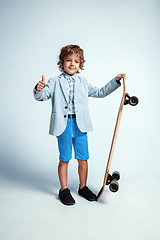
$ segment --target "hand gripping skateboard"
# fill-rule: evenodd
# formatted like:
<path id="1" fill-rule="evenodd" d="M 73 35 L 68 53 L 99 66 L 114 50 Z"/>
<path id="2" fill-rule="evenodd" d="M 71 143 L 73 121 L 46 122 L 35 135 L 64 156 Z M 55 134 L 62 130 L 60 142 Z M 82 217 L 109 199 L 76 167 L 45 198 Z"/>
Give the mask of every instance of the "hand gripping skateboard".
<path id="1" fill-rule="evenodd" d="M 132 106 L 134 106 L 138 104 L 138 98 L 134 96 L 132 97 L 131 98 L 127 92 L 126 94 L 126 87 L 125 80 L 123 77 L 123 94 L 120 105 L 117 118 L 115 127 L 113 136 L 110 150 L 107 164 L 105 173 L 103 185 L 97 196 L 97 201 L 99 200 L 102 195 L 104 191 L 105 185 L 109 185 L 109 189 L 113 192 L 117 192 L 119 188 L 118 180 L 120 179 L 120 173 L 117 171 L 113 172 L 111 176 L 109 173 L 109 171 L 112 157 L 116 140 L 117 135 L 119 126 L 122 113 L 123 106 L 129 104 Z"/>

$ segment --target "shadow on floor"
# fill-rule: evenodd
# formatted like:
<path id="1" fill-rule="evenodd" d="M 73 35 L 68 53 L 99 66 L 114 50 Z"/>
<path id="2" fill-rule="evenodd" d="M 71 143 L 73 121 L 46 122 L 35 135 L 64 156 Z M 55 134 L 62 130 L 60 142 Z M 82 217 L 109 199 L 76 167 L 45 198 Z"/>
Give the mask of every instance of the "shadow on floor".
<path id="1" fill-rule="evenodd" d="M 3 180 L 6 181 L 10 182 L 16 186 L 20 186 L 24 188 L 32 189 L 43 192 L 49 194 L 57 196 L 57 188 L 59 188 L 59 185 L 57 173 L 57 167 L 55 168 L 53 164 L 49 166 L 44 165 L 44 161 L 42 165 L 40 160 L 38 165 L 33 159 L 29 159 L 29 160 L 25 157 L 20 158 L 18 157 L 14 154 L 9 153 L 4 155 L 4 154 L 0 156 L 0 175 Z"/>

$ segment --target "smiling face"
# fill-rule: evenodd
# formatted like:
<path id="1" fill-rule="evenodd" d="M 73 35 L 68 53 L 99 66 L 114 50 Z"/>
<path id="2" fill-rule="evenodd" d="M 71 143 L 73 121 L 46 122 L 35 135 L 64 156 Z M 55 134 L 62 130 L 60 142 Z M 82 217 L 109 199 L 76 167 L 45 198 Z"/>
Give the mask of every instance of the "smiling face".
<path id="1" fill-rule="evenodd" d="M 80 60 L 79 55 L 78 55 L 74 53 L 73 54 L 69 54 L 68 56 L 64 58 L 63 67 L 64 72 L 69 75 L 72 76 L 76 73 L 78 72 L 80 64 Z"/>

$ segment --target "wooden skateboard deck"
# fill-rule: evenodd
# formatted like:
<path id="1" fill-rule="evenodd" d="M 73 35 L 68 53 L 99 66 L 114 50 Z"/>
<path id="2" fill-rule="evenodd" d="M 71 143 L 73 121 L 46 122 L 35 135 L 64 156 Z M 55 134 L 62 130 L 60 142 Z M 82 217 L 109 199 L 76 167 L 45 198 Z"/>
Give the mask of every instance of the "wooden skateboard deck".
<path id="1" fill-rule="evenodd" d="M 105 173 L 103 185 L 97 196 L 97 201 L 99 200 L 102 195 L 104 191 L 107 180 L 108 179 L 110 166 L 113 153 L 115 144 L 118 131 L 119 126 L 122 113 L 122 110 L 125 102 L 126 88 L 125 80 L 123 77 L 123 93 L 119 109 L 118 113 L 115 127 L 113 136 L 110 150 L 107 164 Z"/>

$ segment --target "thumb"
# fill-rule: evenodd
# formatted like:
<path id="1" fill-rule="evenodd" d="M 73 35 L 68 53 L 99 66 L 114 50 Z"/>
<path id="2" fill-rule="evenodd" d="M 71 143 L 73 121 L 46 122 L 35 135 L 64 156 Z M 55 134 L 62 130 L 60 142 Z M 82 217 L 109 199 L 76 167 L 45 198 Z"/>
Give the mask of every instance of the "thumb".
<path id="1" fill-rule="evenodd" d="M 45 84 L 45 77 L 46 76 L 42 75 L 42 80 Z"/>

